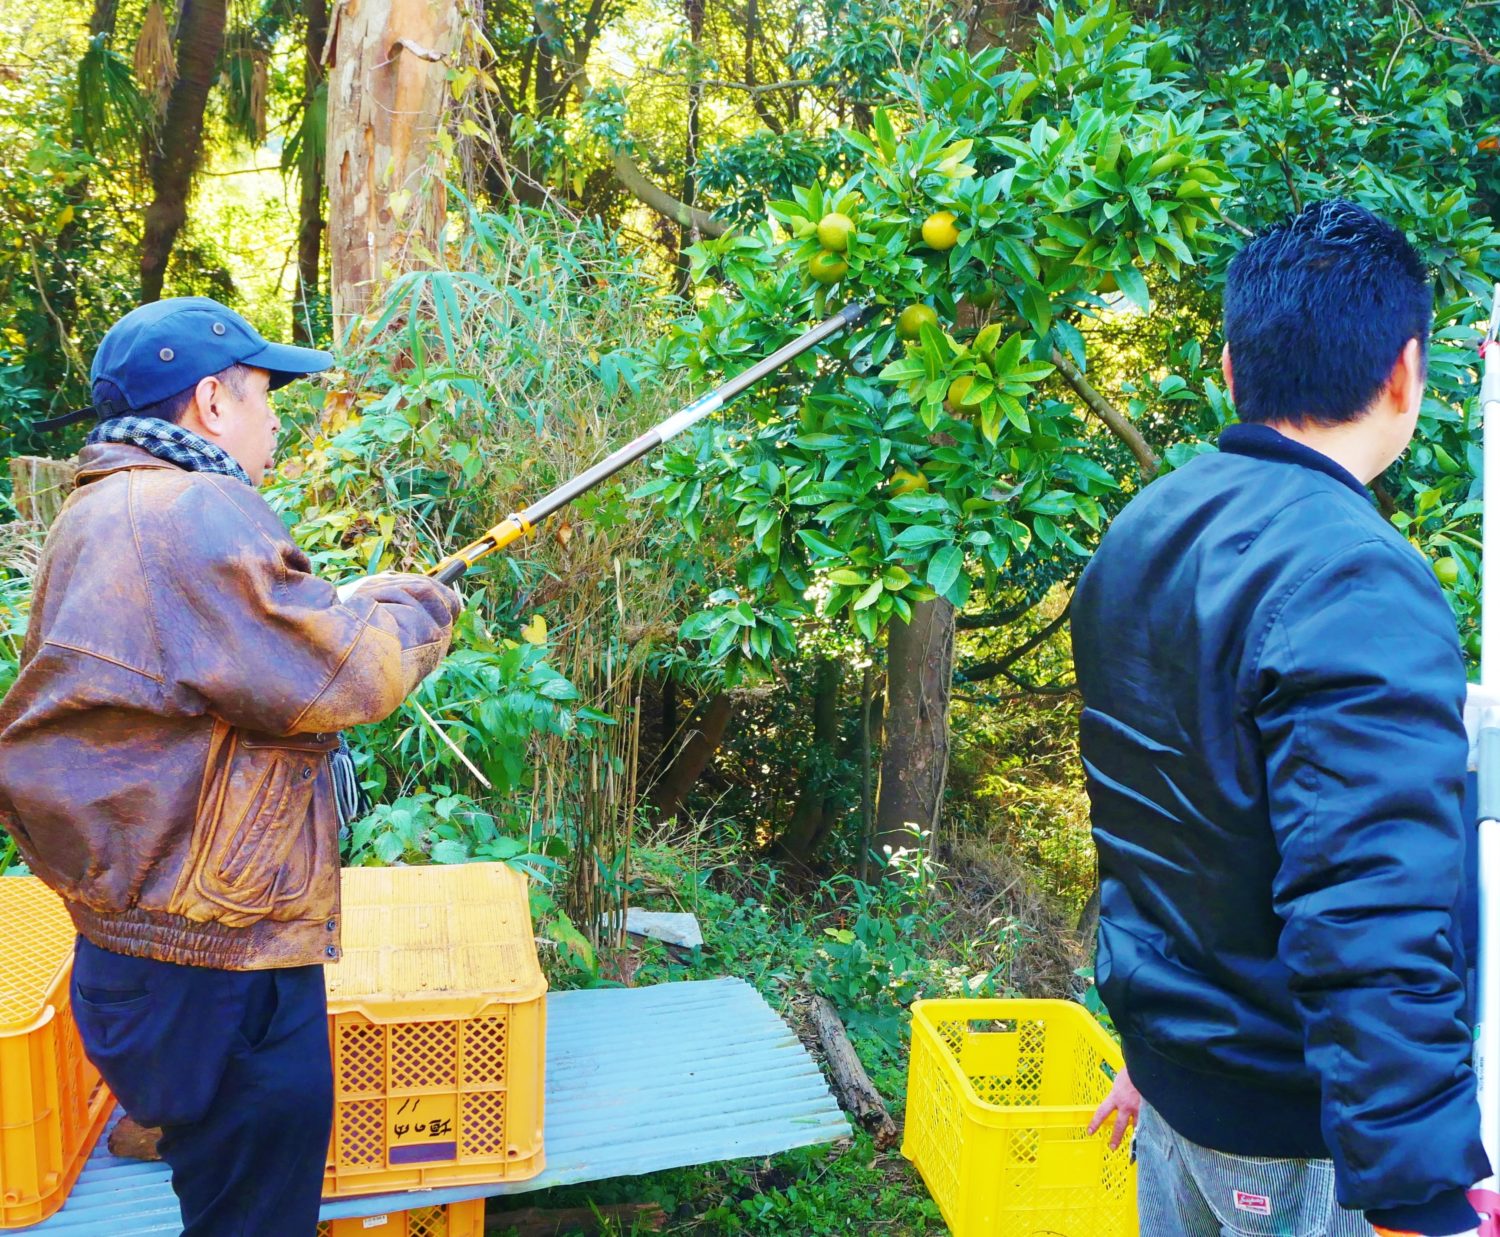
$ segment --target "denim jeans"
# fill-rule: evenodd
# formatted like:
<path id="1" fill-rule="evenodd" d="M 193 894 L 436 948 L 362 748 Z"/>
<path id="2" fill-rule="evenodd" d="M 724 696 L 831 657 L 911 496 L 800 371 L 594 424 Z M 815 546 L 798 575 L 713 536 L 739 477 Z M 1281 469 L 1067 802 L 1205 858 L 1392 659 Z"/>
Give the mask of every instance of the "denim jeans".
<path id="1" fill-rule="evenodd" d="M 1150 1105 L 1142 1102 L 1135 1142 L 1138 1171 L 1138 1203 L 1141 1237 L 1372 1237 L 1373 1230 L 1362 1214 L 1340 1208 L 1334 1195 L 1334 1172 L 1331 1160 L 1251 1158 L 1208 1150 L 1177 1135 Z"/>

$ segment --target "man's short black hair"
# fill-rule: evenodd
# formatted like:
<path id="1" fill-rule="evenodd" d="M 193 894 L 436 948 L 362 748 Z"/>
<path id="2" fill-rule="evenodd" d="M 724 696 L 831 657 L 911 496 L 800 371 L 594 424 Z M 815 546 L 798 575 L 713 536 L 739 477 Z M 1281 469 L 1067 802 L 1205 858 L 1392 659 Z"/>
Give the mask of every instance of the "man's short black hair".
<path id="1" fill-rule="evenodd" d="M 154 403 L 135 409 L 127 409 L 124 394 L 114 382 L 102 378 L 95 381 L 92 388 L 95 406 L 108 400 L 121 410 L 117 414 L 156 418 L 175 424 L 179 423 L 191 402 L 197 387 L 197 383 Z M 242 398 L 245 393 L 245 380 L 250 370 L 242 364 L 234 364 L 213 376 L 230 388 L 236 396 Z"/>
<path id="2" fill-rule="evenodd" d="M 1344 199 L 1311 203 L 1295 217 L 1254 237 L 1229 265 L 1224 306 L 1224 327 L 1232 367 L 1235 404 L 1241 421 L 1335 424 L 1353 421 L 1368 411 L 1408 340 L 1419 340 L 1424 366 L 1432 316 L 1433 293 L 1419 255 L 1401 232 L 1364 208 Z"/>

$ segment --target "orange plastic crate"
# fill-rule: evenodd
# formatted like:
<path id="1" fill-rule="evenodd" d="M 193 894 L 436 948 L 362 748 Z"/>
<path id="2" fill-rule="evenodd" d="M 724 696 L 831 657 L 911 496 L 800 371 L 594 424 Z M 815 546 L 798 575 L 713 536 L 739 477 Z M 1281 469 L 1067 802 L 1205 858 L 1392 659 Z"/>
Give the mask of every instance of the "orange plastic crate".
<path id="1" fill-rule="evenodd" d="M 484 1237 L 485 1200 L 479 1199 L 445 1205 L 423 1207 L 362 1218 L 325 1221 L 318 1225 L 318 1237 Z"/>
<path id="2" fill-rule="evenodd" d="M 525 877 L 501 863 L 349 870 L 343 873 L 344 957 L 327 969 L 331 1043 L 335 1075 L 335 1120 L 324 1187 L 325 1197 L 527 1179 L 544 1168 L 542 1141 L 546 982 L 536 958 Z"/>
<path id="3" fill-rule="evenodd" d="M 0 950 L 5 958 L 0 974 L 0 1229 L 36 1224 L 60 1209 L 109 1115 L 114 1100 L 85 1056 L 71 1011 L 69 989 L 75 929 L 60 899 L 38 879 L 28 876 L 0 876 Z"/>

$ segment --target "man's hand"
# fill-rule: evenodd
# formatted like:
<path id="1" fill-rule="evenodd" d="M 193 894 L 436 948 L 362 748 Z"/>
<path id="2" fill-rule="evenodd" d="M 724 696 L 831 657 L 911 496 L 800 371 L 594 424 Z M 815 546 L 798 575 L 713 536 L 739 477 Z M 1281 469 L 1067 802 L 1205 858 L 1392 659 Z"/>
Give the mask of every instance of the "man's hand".
<path id="1" fill-rule="evenodd" d="M 1138 1120 L 1142 1097 L 1130 1080 L 1127 1069 L 1122 1068 L 1115 1077 L 1110 1093 L 1096 1110 L 1086 1131 L 1091 1135 L 1101 1127 L 1110 1114 L 1114 1113 L 1114 1125 L 1110 1140 L 1110 1149 L 1118 1149 L 1131 1124 Z"/>

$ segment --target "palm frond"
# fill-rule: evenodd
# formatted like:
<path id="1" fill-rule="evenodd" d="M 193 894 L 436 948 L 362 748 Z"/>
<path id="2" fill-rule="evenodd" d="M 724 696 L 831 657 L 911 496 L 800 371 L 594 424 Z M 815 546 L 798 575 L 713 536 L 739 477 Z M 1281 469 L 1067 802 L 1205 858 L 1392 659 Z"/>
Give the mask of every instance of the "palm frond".
<path id="1" fill-rule="evenodd" d="M 171 90 L 177 76 L 177 67 L 171 35 L 159 0 L 152 0 L 146 12 L 134 52 L 134 68 L 136 77 L 145 95 L 153 101 L 158 114 L 164 113 Z"/>
<path id="2" fill-rule="evenodd" d="M 99 34 L 90 39 L 78 64 L 72 122 L 75 138 L 80 146 L 91 154 L 127 154 L 138 146 L 141 129 L 151 121 L 152 103 L 139 90 L 131 68 L 120 55 L 108 48 L 108 34 Z"/>
<path id="3" fill-rule="evenodd" d="M 227 119 L 232 129 L 256 144 L 263 143 L 266 135 L 269 54 L 264 50 L 251 45 L 244 37 L 231 39 L 231 45 L 225 56 L 227 100 Z"/>
<path id="4" fill-rule="evenodd" d="M 285 176 L 295 169 L 302 178 L 312 175 L 321 175 L 324 167 L 327 143 L 327 82 L 319 82 L 311 97 L 305 101 L 295 127 L 284 144 L 281 161 L 281 171 Z"/>

